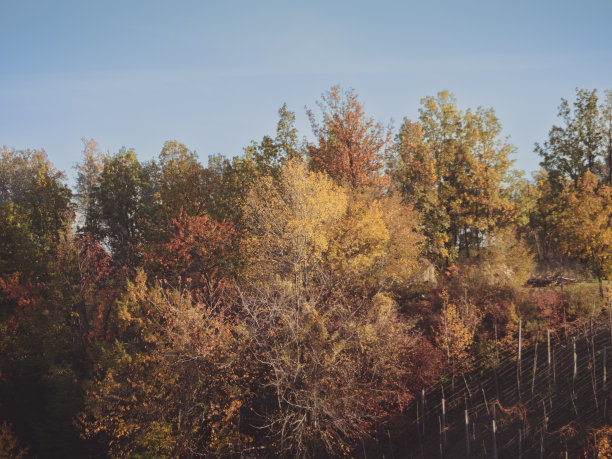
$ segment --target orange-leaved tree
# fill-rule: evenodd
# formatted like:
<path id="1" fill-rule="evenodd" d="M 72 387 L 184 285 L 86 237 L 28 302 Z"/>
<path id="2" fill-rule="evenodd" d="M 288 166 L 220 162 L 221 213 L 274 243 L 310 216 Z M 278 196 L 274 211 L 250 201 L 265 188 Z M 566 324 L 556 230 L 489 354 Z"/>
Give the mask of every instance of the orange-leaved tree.
<path id="1" fill-rule="evenodd" d="M 371 187 L 385 188 L 388 183 L 387 177 L 382 174 L 391 144 L 391 130 L 367 117 L 355 93 L 351 90 L 343 93 L 337 85 L 324 94 L 318 104 L 323 113 L 323 121 L 319 125 L 313 112 L 308 113 L 317 143 L 307 147 L 312 169 L 319 171 L 324 171 L 337 182 L 354 188 Z"/>

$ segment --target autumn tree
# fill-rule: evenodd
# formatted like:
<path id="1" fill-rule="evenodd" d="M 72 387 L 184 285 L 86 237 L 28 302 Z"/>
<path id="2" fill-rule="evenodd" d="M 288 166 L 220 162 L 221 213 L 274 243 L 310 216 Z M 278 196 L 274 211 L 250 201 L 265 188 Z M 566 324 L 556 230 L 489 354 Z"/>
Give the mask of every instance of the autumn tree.
<path id="1" fill-rule="evenodd" d="M 601 131 L 603 142 L 603 155 L 605 164 L 604 167 L 604 172 L 605 182 L 608 186 L 612 186 L 612 90 L 607 90 L 605 99 L 602 102 L 600 108 L 600 115 Z"/>
<path id="2" fill-rule="evenodd" d="M 436 339 L 438 343 L 445 350 L 448 365 L 451 370 L 453 376 L 460 374 L 468 370 L 472 359 L 470 350 L 474 342 L 474 336 L 478 322 L 478 317 L 477 312 L 473 305 L 466 302 L 461 307 L 453 301 L 451 301 L 447 292 L 443 291 L 441 295 L 443 304 L 441 314 L 441 320 L 436 333 Z"/>
<path id="3" fill-rule="evenodd" d="M 246 198 L 243 211 L 246 226 L 249 231 L 243 243 L 247 261 L 246 275 L 255 280 L 273 283 L 275 278 L 281 281 L 290 282 L 298 288 L 308 285 L 318 274 L 329 246 L 333 226 L 343 215 L 347 207 L 348 196 L 345 192 L 322 174 L 307 171 L 306 166 L 299 159 L 287 163 L 281 172 L 279 180 L 275 180 L 271 175 L 264 178 L 252 188 Z"/>
<path id="4" fill-rule="evenodd" d="M 219 220 L 231 220 L 236 227 L 241 227 L 241 209 L 249 189 L 257 180 L 267 175 L 278 175 L 285 161 L 303 157 L 303 148 L 298 139 L 298 133 L 295 127 L 295 114 L 287 109 L 286 103 L 278 111 L 279 119 L 274 137 L 266 136 L 259 142 L 253 142 L 245 148 L 243 156 L 229 159 L 219 155 L 209 157 L 208 171 L 210 172 L 211 188 L 211 204 L 208 211 L 210 215 Z"/>
<path id="5" fill-rule="evenodd" d="M 606 185 L 598 185 L 597 177 L 588 172 L 579 180 L 576 189 L 568 182 L 559 198 L 559 216 L 558 221 L 560 237 L 560 246 L 566 254 L 584 261 L 592 270 L 599 282 L 600 293 L 603 297 L 602 279 L 608 279 L 612 273 L 612 188 Z"/>
<path id="6" fill-rule="evenodd" d="M 383 175 L 386 158 L 391 145 L 391 129 L 385 127 L 366 116 L 355 92 L 351 90 L 342 93 L 337 85 L 324 94 L 318 104 L 323 114 L 322 123 L 318 123 L 313 111 L 307 111 L 317 143 L 307 146 L 312 170 L 325 172 L 336 182 L 353 188 L 374 187 L 384 189 L 387 185 L 387 178 Z"/>
<path id="7" fill-rule="evenodd" d="M 87 371 L 85 353 L 72 313 L 73 299 L 63 273 L 73 268 L 63 257 L 64 246 L 71 244 L 73 219 L 70 191 L 63 181 L 63 175 L 54 168 L 43 151 L 19 151 L 3 149 L 0 158 L 0 329 L 0 419 L 10 421 L 20 439 L 30 447 L 31 454 L 37 456 L 52 449 L 58 456 L 73 456 L 83 446 L 71 421 L 80 408 L 80 382 Z"/>
<path id="8" fill-rule="evenodd" d="M 213 456 L 238 454 L 249 445 L 249 437 L 242 433 L 241 413 L 249 397 L 248 391 L 250 383 L 245 347 L 246 341 L 244 326 L 240 325 L 227 313 L 226 304 L 210 304 L 194 301 L 188 291 L 162 288 L 158 285 L 149 286 L 145 274 L 141 271 L 129 284 L 114 313 L 119 332 L 118 339 L 106 346 L 96 369 L 96 376 L 88 387 L 86 409 L 79 418 L 85 437 L 107 439 L 110 453 L 113 457 Z"/>
<path id="9" fill-rule="evenodd" d="M 501 126 L 492 109 L 458 110 L 455 97 L 445 91 L 434 97 L 423 98 L 418 123 L 405 119 L 397 138 L 395 154 L 391 162 L 392 176 L 407 202 L 412 203 L 422 216 L 423 230 L 427 238 L 427 250 L 429 255 L 438 265 L 445 266 L 455 258 L 458 251 L 464 251 L 468 258 L 481 245 L 493 228 L 500 227 L 514 220 L 514 206 L 509 196 L 506 184 L 508 180 L 511 163 L 509 156 L 515 149 L 500 138 Z"/>
<path id="10" fill-rule="evenodd" d="M 226 295 L 233 290 L 233 284 L 230 280 L 236 269 L 237 257 L 234 249 L 236 233 L 231 223 L 219 223 L 204 215 L 190 216 L 182 212 L 177 218 L 172 220 L 170 231 L 172 235 L 167 241 L 151 245 L 145 257 L 145 265 L 149 272 L 153 274 L 161 281 L 176 288 L 188 288 L 196 298 L 213 305 L 227 299 Z"/>
<path id="11" fill-rule="evenodd" d="M 406 387 L 412 350 L 417 338 L 410 324 L 398 315 L 396 303 L 383 293 L 368 299 L 349 298 L 336 291 L 330 296 L 312 287 L 305 291 L 283 289 L 278 286 L 247 292 L 242 296 L 242 308 L 247 314 L 247 325 L 253 340 L 254 351 L 265 377 L 260 396 L 266 397 L 266 409 L 259 424 L 269 438 L 270 454 L 294 457 L 313 457 L 346 455 L 355 447 L 358 440 L 370 434 L 375 424 L 390 413 L 396 412 L 412 397 Z"/>
<path id="12" fill-rule="evenodd" d="M 60 234 L 72 217 L 71 197 L 72 193 L 63 181 L 64 176 L 49 161 L 44 150 L 10 150 L 5 147 L 1 150 L 0 161 L 0 204 L 10 202 L 15 208 L 19 208 L 25 213 L 38 248 L 45 252 L 55 246 L 59 240 Z"/>
<path id="13" fill-rule="evenodd" d="M 77 174 L 76 185 L 76 199 L 77 221 L 81 229 L 90 233 L 94 232 L 96 222 L 99 218 L 98 211 L 99 213 L 98 202 L 96 199 L 96 193 L 99 188 L 103 169 L 106 156 L 99 151 L 98 144 L 94 139 L 89 139 L 82 138 L 84 146 L 82 163 L 76 165 Z"/>
<path id="14" fill-rule="evenodd" d="M 348 452 L 354 441 L 361 436 L 385 413 L 393 412 L 410 394 L 406 387 L 406 362 L 410 357 L 415 340 L 410 325 L 400 318 L 390 290 L 398 285 L 406 285 L 417 255 L 419 238 L 414 232 L 414 214 L 398 202 L 345 191 L 324 174 L 308 170 L 301 161 L 287 161 L 277 179 L 270 175 L 252 187 L 243 211 L 247 233 L 243 241 L 245 256 L 245 281 L 241 287 L 241 305 L 246 314 L 255 352 L 266 376 L 265 388 L 274 407 L 266 412 L 264 423 L 279 452 L 294 456 L 336 455 Z"/>
<path id="15" fill-rule="evenodd" d="M 106 159 L 100 179 L 100 184 L 96 191 L 96 203 L 99 207 L 97 220 L 93 226 L 93 237 L 109 246 L 118 264 L 132 262 L 142 232 L 143 200 L 149 183 L 142 166 L 133 151 L 123 149 L 116 154 Z"/>
<path id="16" fill-rule="evenodd" d="M 186 146 L 176 141 L 167 141 L 164 145 L 158 159 L 159 171 L 156 199 L 159 205 L 158 213 L 156 217 L 164 222 L 169 222 L 183 212 L 189 215 L 199 215 L 205 212 L 209 200 L 207 184 L 208 177 L 204 167 L 199 163 L 195 152 L 188 150 Z"/>
<path id="17" fill-rule="evenodd" d="M 576 99 L 571 107 L 569 101 L 562 98 L 558 111 L 558 115 L 562 121 L 562 126 L 554 125 L 550 130 L 548 140 L 541 145 L 536 143 L 535 150 L 543 159 L 541 165 L 546 171 L 549 179 L 557 191 L 561 190 L 565 178 L 570 179 L 576 186 L 581 177 L 588 171 L 596 175 L 601 174 L 602 170 L 601 158 L 602 152 L 602 136 L 598 103 L 597 91 L 576 88 Z"/>

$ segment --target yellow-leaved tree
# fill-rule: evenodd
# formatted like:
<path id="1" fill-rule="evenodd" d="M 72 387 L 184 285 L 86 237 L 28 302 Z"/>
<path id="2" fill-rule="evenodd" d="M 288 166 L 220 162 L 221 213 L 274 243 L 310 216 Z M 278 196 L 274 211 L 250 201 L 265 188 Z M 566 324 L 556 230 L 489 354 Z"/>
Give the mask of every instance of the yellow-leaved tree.
<path id="1" fill-rule="evenodd" d="M 417 233 L 418 215 L 412 208 L 403 205 L 398 196 L 375 198 L 371 195 L 365 194 L 353 194 L 346 213 L 334 228 L 333 239 L 330 244 L 329 259 L 331 270 L 335 275 L 335 283 L 342 282 L 351 288 L 372 293 L 389 290 L 407 284 L 417 268 L 417 262 L 422 246 L 422 236 Z"/>
<path id="2" fill-rule="evenodd" d="M 436 331 L 436 339 L 438 343 L 445 350 L 447 357 L 447 362 L 452 371 L 453 376 L 468 369 L 471 359 L 470 349 L 473 343 L 474 339 L 475 330 L 478 323 L 478 315 L 476 309 L 468 303 L 463 304 L 461 307 L 454 302 L 449 302 L 449 297 L 447 292 L 443 291 L 441 295 L 443 303 L 440 326 Z"/>
<path id="3" fill-rule="evenodd" d="M 599 281 L 600 295 L 603 296 L 602 279 L 608 279 L 612 273 L 612 187 L 598 184 L 598 179 L 594 174 L 587 172 L 579 179 L 575 189 L 571 184 L 567 183 L 560 197 L 560 212 L 558 220 L 558 228 L 560 235 L 560 246 L 564 252 L 570 256 L 578 258 L 585 262 Z"/>
<path id="4" fill-rule="evenodd" d="M 405 281 L 415 265 L 419 238 L 413 231 L 415 218 L 412 211 L 401 206 L 398 200 L 368 198 L 343 189 L 324 174 L 311 171 L 299 160 L 289 160 L 277 177 L 267 177 L 250 190 L 243 212 L 247 234 L 242 241 L 246 260 L 244 277 L 241 286 L 241 303 L 255 355 L 261 367 L 258 371 L 266 382 L 261 395 L 276 403 L 265 411 L 260 427 L 275 440 L 273 454 L 285 454 L 295 457 L 313 457 L 348 454 L 357 439 L 363 437 L 382 416 L 400 408 L 411 396 L 406 388 L 412 349 L 416 339 L 411 326 L 398 313 L 389 288 Z"/>
<path id="5" fill-rule="evenodd" d="M 345 213 L 348 205 L 348 197 L 345 191 L 336 185 L 323 174 L 308 171 L 304 163 L 299 160 L 290 160 L 283 168 L 278 181 L 269 175 L 253 186 L 249 193 L 243 210 L 245 222 L 249 232 L 243 243 L 243 249 L 247 259 L 246 275 L 249 279 L 267 282 L 278 280 L 288 282 L 299 288 L 307 285 L 321 265 L 328 250 L 334 226 Z"/>

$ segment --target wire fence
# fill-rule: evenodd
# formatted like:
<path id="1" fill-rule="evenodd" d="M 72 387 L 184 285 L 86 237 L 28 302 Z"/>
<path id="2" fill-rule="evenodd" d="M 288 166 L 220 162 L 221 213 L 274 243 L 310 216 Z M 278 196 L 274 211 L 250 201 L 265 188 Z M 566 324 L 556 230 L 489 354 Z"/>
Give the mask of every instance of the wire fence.
<path id="1" fill-rule="evenodd" d="M 405 426 L 384 449 L 386 457 L 437 458 L 466 457 L 513 458 L 576 457 L 577 438 L 583 440 L 589 429 L 607 423 L 610 418 L 608 368 L 611 359 L 612 343 L 611 327 L 587 325 L 578 335 L 553 335 L 547 330 L 526 347 L 519 339 L 516 352 L 500 354 L 498 359 L 482 358 L 474 364 L 475 370 L 463 376 L 456 376 L 435 390 L 421 393 L 405 411 Z"/>

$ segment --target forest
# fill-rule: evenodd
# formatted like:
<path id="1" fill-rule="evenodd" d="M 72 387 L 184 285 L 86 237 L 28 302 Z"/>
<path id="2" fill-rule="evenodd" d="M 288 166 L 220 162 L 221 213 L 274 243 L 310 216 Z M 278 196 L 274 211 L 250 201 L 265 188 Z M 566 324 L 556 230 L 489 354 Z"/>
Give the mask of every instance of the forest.
<path id="1" fill-rule="evenodd" d="M 530 178 L 513 167 L 514 146 L 502 134 L 502 125 L 492 108 L 463 108 L 448 90 L 421 100 L 418 119 L 404 119 L 397 129 L 367 115 L 355 91 L 331 87 L 307 113 L 312 129 L 307 138 L 295 128 L 295 113 L 281 106 L 275 134 L 250 143 L 238 157 L 210 156 L 204 165 L 197 153 L 175 140 L 166 142 L 155 159 L 142 162 L 130 148 L 105 154 L 94 139 L 85 139 L 73 190 L 42 150 L 0 149 L 0 457 L 187 457 L 415 457 L 609 457 L 612 453 L 612 420 L 608 410 L 607 361 L 612 359 L 612 91 L 576 89 L 573 100 L 560 99 L 557 123 L 534 149 L 542 168 Z"/>

